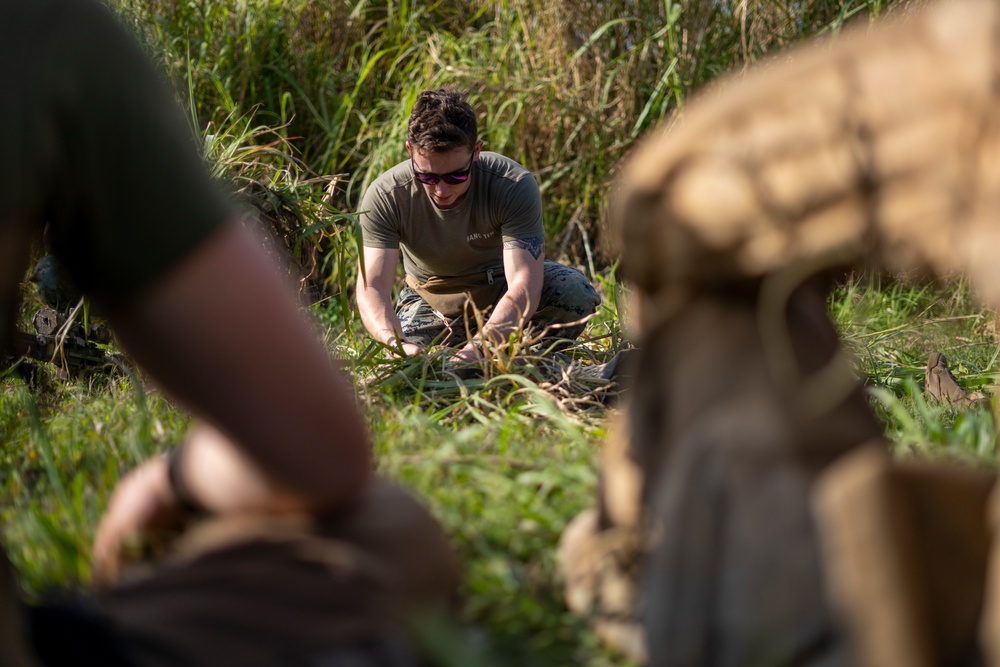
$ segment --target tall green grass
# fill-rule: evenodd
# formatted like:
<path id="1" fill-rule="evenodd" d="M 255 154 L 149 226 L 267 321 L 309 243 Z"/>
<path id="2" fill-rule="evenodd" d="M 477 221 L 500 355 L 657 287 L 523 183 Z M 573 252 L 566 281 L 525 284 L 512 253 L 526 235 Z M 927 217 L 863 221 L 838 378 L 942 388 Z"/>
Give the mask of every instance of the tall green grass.
<path id="1" fill-rule="evenodd" d="M 395 0 L 192 1 L 154 0 L 114 0 L 113 5 L 144 39 L 151 54 L 162 63 L 188 105 L 198 132 L 254 112 L 255 122 L 275 127 L 314 175 L 337 176 L 337 185 L 327 202 L 338 213 L 353 211 L 366 185 L 381 171 L 404 158 L 405 121 L 419 91 L 444 86 L 468 90 L 479 115 L 486 147 L 521 161 L 538 176 L 544 194 L 546 227 L 550 240 L 558 239 L 575 218 L 595 249 L 605 247 L 603 223 L 609 185 L 622 158 L 646 130 L 682 108 L 686 98 L 724 73 L 738 70 L 771 52 L 817 34 L 836 34 L 847 21 L 880 15 L 903 3 L 890 0 L 553 0 L 440 0 L 424 3 Z M 583 265 L 585 250 L 581 235 L 575 234 L 566 251 Z M 598 256 L 598 268 L 611 258 Z"/>

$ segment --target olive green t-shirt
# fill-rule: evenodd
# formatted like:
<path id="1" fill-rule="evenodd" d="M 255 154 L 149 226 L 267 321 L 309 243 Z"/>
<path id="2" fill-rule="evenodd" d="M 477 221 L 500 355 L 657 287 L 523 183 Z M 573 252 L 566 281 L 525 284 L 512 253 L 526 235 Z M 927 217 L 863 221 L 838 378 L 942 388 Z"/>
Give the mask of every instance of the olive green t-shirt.
<path id="1" fill-rule="evenodd" d="M 105 6 L 94 0 L 0 0 L 0 147 L 0 226 L 21 222 L 39 229 L 47 223 L 50 247 L 82 290 L 110 304 L 141 292 L 232 216 L 230 201 L 212 181 L 198 153 L 190 130 L 165 81 L 150 65 L 144 53 Z M 0 326 L 10 323 L 10 313 L 0 313 Z"/>
<path id="2" fill-rule="evenodd" d="M 454 209 L 442 210 L 435 206 L 420 183 L 414 179 L 411 162 L 407 160 L 384 173 L 370 185 L 364 196 L 359 210 L 364 246 L 374 248 L 400 248 L 405 273 L 422 282 L 434 277 L 466 276 L 502 267 L 502 244 L 506 241 L 543 237 L 542 207 L 539 190 L 533 175 L 515 161 L 495 153 L 483 152 L 473 166 L 470 186 L 462 202 Z"/>

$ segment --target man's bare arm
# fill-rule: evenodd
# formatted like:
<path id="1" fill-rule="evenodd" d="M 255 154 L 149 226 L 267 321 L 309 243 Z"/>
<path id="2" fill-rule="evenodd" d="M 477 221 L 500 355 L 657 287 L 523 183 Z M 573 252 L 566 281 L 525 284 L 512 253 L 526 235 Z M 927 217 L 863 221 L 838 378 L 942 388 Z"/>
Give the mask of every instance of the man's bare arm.
<path id="1" fill-rule="evenodd" d="M 189 496 L 208 510 L 219 514 L 329 511 L 348 506 L 359 497 L 370 477 L 370 446 L 351 391 L 296 304 L 290 285 L 285 284 L 251 232 L 234 222 L 220 230 L 143 294 L 107 313 L 121 343 L 159 384 L 206 422 L 195 428 L 183 446 L 179 476 Z M 121 547 L 127 536 L 170 521 L 180 511 L 179 499 L 169 479 L 167 461 L 156 456 L 126 476 L 117 487 L 95 537 L 93 566 L 96 580 L 113 581 L 120 565 Z"/>
<path id="2" fill-rule="evenodd" d="M 504 242 L 503 250 L 504 270 L 507 283 L 507 291 L 497 304 L 479 335 L 495 342 L 499 342 L 507 338 L 514 330 L 523 325 L 532 317 L 540 301 L 544 272 L 544 239 L 540 236 L 536 238 Z M 457 353 L 455 357 L 469 359 L 474 357 L 476 343 L 474 338 Z"/>
<path id="3" fill-rule="evenodd" d="M 373 338 L 379 342 L 393 347 L 397 347 L 397 339 L 402 341 L 402 351 L 408 355 L 420 352 L 421 346 L 404 341 L 401 324 L 392 307 L 391 292 L 400 253 L 398 249 L 391 249 L 364 247 L 364 273 L 359 269 L 356 290 L 359 311 L 363 323 Z"/>
<path id="4" fill-rule="evenodd" d="M 238 445 L 241 452 L 276 485 L 295 491 L 304 505 L 320 508 L 348 503 L 362 491 L 370 471 L 368 441 L 350 389 L 319 342 L 317 335 L 299 310 L 290 287 L 281 280 L 256 238 L 240 224 L 229 224 L 140 297 L 108 314 L 125 349 L 168 391 Z M 213 481 L 198 466 L 188 465 L 186 482 L 196 496 L 209 500 Z M 190 460 L 197 461 L 198 451 L 190 452 Z"/>
<path id="5" fill-rule="evenodd" d="M 294 304 L 289 288 L 277 278 L 256 240 L 238 224 L 231 224 L 142 296 L 108 314 L 122 344 L 160 384 L 201 417 L 219 426 L 196 425 L 185 444 L 182 476 L 199 503 L 214 512 L 305 510 L 345 504 L 361 492 L 369 473 L 367 440 L 351 394 Z M 0 272 L 0 300 L 13 301 L 28 258 L 29 225 L 11 221 L 0 226 Z M 167 495 L 164 461 L 149 466 L 164 469 L 155 476 Z M 122 532 L 139 527 L 121 522 Z"/>

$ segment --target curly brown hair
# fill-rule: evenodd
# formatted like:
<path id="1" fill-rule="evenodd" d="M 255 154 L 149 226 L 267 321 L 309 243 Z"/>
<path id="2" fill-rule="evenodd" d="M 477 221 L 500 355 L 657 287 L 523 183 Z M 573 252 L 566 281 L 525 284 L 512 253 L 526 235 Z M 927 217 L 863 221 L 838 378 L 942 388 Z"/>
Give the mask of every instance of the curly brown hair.
<path id="1" fill-rule="evenodd" d="M 408 125 L 408 140 L 411 146 L 432 153 L 445 153 L 459 147 L 467 147 L 474 151 L 478 140 L 476 114 L 467 101 L 467 94 L 455 90 L 443 89 L 421 92 L 413 106 Z"/>

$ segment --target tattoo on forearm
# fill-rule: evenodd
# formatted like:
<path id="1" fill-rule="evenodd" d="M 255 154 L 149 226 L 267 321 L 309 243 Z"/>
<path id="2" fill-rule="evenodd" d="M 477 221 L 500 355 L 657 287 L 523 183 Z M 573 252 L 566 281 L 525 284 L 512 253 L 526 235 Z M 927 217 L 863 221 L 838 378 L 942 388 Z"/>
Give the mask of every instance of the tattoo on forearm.
<path id="1" fill-rule="evenodd" d="M 518 239 L 510 241 L 505 241 L 503 245 L 505 249 L 523 249 L 529 251 L 533 258 L 537 260 L 542 255 L 544 248 L 544 236 L 538 236 L 533 238 L 523 239 Z"/>

